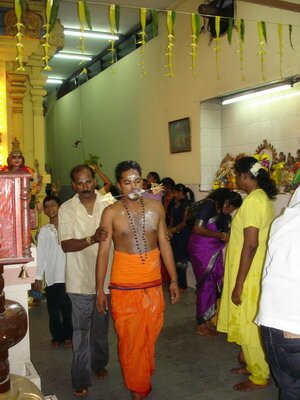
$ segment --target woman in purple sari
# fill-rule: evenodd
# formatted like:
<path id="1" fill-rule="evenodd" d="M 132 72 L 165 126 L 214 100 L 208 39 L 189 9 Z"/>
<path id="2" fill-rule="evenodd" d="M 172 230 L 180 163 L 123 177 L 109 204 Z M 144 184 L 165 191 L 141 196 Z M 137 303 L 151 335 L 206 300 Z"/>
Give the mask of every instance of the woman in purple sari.
<path id="1" fill-rule="evenodd" d="M 229 238 L 229 230 L 231 219 L 231 213 L 242 205 L 242 199 L 239 193 L 230 190 L 226 188 L 220 188 L 209 194 L 199 205 L 195 222 L 189 242 L 189 254 L 196 280 L 197 296 L 196 304 L 197 322 L 197 334 L 210 337 L 216 336 L 217 332 L 213 330 L 210 320 L 216 313 L 216 302 L 220 294 L 224 272 L 223 259 L 222 251 L 226 244 Z"/>

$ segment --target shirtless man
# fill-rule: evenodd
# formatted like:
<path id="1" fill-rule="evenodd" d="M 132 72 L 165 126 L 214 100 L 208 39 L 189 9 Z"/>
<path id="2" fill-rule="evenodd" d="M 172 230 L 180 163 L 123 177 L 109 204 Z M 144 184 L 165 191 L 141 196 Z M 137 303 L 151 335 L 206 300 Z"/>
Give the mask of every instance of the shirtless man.
<path id="1" fill-rule="evenodd" d="M 155 200 L 142 198 L 142 182 L 140 165 L 133 161 L 123 161 L 116 167 L 116 180 L 123 195 L 122 199 L 105 209 L 102 215 L 101 226 L 105 226 L 108 232 L 108 239 L 101 243 L 98 253 L 96 271 L 96 305 L 100 313 L 106 313 L 108 305 L 103 286 L 107 270 L 110 242 L 114 241 L 114 257 L 110 282 L 112 315 L 114 319 L 118 340 L 119 357 L 126 387 L 131 391 L 132 399 L 139 400 L 147 397 L 151 390 L 150 378 L 154 371 L 154 352 L 155 344 L 163 323 L 164 300 L 161 286 L 160 263 L 160 253 L 171 279 L 170 288 L 171 304 L 178 302 L 179 294 L 175 265 L 171 248 L 166 236 L 165 214 L 162 204 Z"/>

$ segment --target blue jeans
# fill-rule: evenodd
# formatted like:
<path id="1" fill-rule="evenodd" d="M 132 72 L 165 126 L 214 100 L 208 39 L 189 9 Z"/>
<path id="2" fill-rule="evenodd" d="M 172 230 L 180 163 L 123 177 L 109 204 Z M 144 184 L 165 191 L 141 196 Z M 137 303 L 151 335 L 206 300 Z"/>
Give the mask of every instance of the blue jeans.
<path id="1" fill-rule="evenodd" d="M 268 360 L 274 377 L 280 390 L 279 399 L 282 400 L 300 400 L 300 338 L 284 338 L 284 332 L 278 329 L 261 326 L 262 338 L 264 342 Z"/>

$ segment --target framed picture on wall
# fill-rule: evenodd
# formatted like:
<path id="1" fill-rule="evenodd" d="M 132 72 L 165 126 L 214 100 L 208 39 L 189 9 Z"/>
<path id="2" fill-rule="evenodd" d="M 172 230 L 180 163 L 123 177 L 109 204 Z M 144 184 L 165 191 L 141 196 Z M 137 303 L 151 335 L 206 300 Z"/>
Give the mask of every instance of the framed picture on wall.
<path id="1" fill-rule="evenodd" d="M 177 153 L 191 151 L 191 141 L 190 122 L 190 118 L 186 117 L 188 118 L 183 118 L 178 120 L 170 121 L 169 124 L 169 133 L 170 149 L 170 153 Z"/>

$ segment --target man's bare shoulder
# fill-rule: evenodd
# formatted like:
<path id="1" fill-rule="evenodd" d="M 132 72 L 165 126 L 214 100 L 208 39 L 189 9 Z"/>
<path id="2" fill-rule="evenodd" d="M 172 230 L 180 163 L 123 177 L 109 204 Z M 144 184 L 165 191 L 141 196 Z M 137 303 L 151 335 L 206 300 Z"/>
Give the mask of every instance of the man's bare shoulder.
<path id="1" fill-rule="evenodd" d="M 116 201 L 116 202 L 112 204 L 105 208 L 104 212 L 110 215 L 113 215 L 120 212 L 123 208 L 122 202 L 120 201 Z"/>

